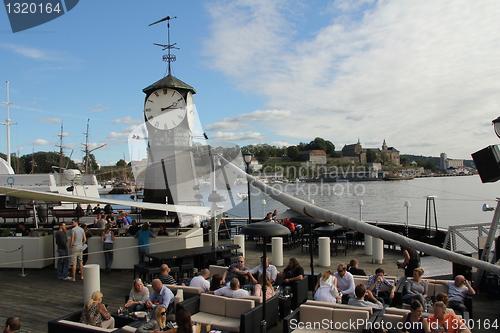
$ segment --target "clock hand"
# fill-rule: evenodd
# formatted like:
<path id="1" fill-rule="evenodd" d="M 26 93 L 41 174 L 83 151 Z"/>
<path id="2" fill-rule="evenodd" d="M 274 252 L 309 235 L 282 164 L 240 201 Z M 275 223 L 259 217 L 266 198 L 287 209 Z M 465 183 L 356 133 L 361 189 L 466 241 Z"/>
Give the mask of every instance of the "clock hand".
<path id="1" fill-rule="evenodd" d="M 172 103 L 170 106 L 163 108 L 161 108 L 161 111 L 163 111 L 167 110 L 171 108 L 175 108 L 177 106 L 177 102 Z"/>

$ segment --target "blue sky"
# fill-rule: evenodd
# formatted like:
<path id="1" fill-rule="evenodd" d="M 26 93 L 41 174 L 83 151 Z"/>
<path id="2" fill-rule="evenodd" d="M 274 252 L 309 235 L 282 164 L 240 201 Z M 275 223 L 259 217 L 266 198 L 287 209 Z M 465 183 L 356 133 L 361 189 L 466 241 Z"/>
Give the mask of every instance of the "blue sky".
<path id="1" fill-rule="evenodd" d="M 171 23 L 171 38 L 181 49 L 174 52 L 178 59 L 173 65 L 173 75 L 196 88 L 195 102 L 201 123 L 211 140 L 235 142 L 241 145 L 267 143 L 280 146 L 308 142 L 319 136 L 332 141 L 338 149 L 359 139 L 365 147 L 379 147 L 384 139 L 403 153 L 438 156 L 443 151 L 451 158 L 470 158 L 470 153 L 497 142 L 490 121 L 499 115 L 500 83 L 500 2 L 494 0 L 416 1 L 225 0 L 221 1 L 109 0 L 81 0 L 73 10 L 55 20 L 34 28 L 12 34 L 4 8 L 0 10 L 0 101 L 5 101 L 5 81 L 10 81 L 10 116 L 13 123 L 11 151 L 22 155 L 37 151 L 55 151 L 62 120 L 64 124 L 66 154 L 77 160 L 83 158 L 82 145 L 85 141 L 86 121 L 90 118 L 90 148 L 106 143 L 106 147 L 93 152 L 101 165 L 109 165 L 124 157 L 128 159 L 127 137 L 131 130 L 143 121 L 144 88 L 165 75 L 167 65 L 160 59 L 165 52 L 152 43 L 166 44 L 166 24 L 147 25 L 166 16 L 178 16 Z M 5 126 L 0 126 L 0 151 L 6 152 Z M 0 120 L 5 121 L 5 107 L 2 103 Z"/>

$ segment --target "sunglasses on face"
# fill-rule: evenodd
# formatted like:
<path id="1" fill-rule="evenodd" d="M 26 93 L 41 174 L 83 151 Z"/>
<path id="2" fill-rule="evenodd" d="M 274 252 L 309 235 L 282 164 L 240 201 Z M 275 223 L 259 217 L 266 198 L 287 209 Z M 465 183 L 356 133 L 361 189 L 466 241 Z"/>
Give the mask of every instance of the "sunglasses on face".
<path id="1" fill-rule="evenodd" d="M 238 263 L 243 263 L 245 261 L 238 261 Z"/>
<path id="2" fill-rule="evenodd" d="M 164 315 L 168 314 L 166 313 L 168 312 L 162 312 L 159 314 Z"/>

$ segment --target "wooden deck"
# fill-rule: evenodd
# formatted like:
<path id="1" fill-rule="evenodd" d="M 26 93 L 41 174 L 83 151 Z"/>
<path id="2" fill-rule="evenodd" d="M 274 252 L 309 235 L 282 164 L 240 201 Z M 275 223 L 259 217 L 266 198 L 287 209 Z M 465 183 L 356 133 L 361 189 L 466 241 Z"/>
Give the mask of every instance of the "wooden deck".
<path id="1" fill-rule="evenodd" d="M 39 270 L 35 269 L 26 270 L 27 276 L 19 277 L 21 269 L 0 269 L 1 292 L 0 313 L 0 324 L 4 324 L 7 317 L 14 316 L 20 317 L 22 322 L 22 332 L 47 332 L 47 321 L 80 310 L 83 304 L 83 281 L 71 282 L 58 280 L 56 271 L 54 267 L 47 267 Z M 104 303 L 109 304 L 109 310 L 116 311 L 124 302 L 124 295 L 128 294 L 132 284 L 133 276 L 133 270 L 115 270 L 108 274 L 102 274 L 100 278 L 102 292 L 104 296 Z M 399 251 L 395 252 L 386 250 L 384 264 L 380 265 L 371 264 L 371 257 L 363 255 L 363 249 L 359 249 L 344 256 L 344 254 L 331 258 L 331 268 L 335 270 L 338 263 L 347 262 L 352 258 L 357 258 L 360 263 L 360 267 L 370 274 L 379 266 L 383 267 L 387 275 L 401 276 L 403 271 L 396 268 L 396 261 L 401 258 Z M 475 320 L 496 319 L 500 317 L 500 301 L 485 299 L 484 293 L 474 298 Z M 300 248 L 285 250 L 284 262 L 287 263 L 289 257 L 296 257 L 306 270 L 309 271 L 309 256 L 307 252 L 302 253 Z M 255 251 L 255 242 L 246 242 L 246 254 L 247 266 L 252 268 L 256 266 L 262 253 L 261 250 Z M 267 331 L 273 333 L 282 332 L 281 323 Z M 328 269 L 325 267 L 316 267 L 314 271 L 318 273 Z M 473 332 L 483 333 L 492 332 L 496 330 L 477 330 Z M 314 255 L 314 260 L 318 263 L 318 256 Z M 279 271 L 284 267 L 278 267 Z"/>

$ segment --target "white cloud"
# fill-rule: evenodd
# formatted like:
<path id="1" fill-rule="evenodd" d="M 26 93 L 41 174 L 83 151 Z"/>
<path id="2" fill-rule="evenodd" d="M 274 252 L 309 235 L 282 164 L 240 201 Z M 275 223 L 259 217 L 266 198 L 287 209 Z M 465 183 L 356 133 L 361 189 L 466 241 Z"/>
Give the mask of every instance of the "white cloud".
<path id="1" fill-rule="evenodd" d="M 139 124 L 145 120 L 141 119 L 133 119 L 132 117 L 128 116 L 122 118 L 111 120 L 110 122 L 114 124 Z"/>
<path id="2" fill-rule="evenodd" d="M 255 132 L 217 132 L 217 133 L 210 135 L 210 139 L 216 141 L 229 141 L 233 142 L 238 141 L 242 141 L 256 143 L 261 143 L 266 140 L 266 136 L 261 133 Z"/>
<path id="3" fill-rule="evenodd" d="M 70 135 L 68 132 L 64 132 L 60 133 L 57 133 L 52 136 L 62 137 L 60 136 L 65 137 L 66 137 Z"/>
<path id="4" fill-rule="evenodd" d="M 330 7 L 330 22 L 311 35 L 298 36 L 293 20 L 283 8 L 286 1 L 220 1 L 210 7 L 212 18 L 211 37 L 206 42 L 206 50 L 212 57 L 214 67 L 234 80 L 240 89 L 250 91 L 263 97 L 268 107 L 288 111 L 289 115 L 274 122 L 271 130 L 280 137 L 307 141 L 319 136 L 331 141 L 337 146 L 358 141 L 381 141 L 385 138 L 389 144 L 404 153 L 415 153 L 435 156 L 443 151 L 453 158 L 470 158 L 469 154 L 490 142 L 492 134 L 470 120 L 488 120 L 496 118 L 498 112 L 500 83 L 500 46 L 497 35 L 491 32 L 500 30 L 500 2 L 484 0 L 480 4 L 467 0 L 449 2 L 421 1 L 359 1 L 353 4 L 349 1 L 335 2 Z M 221 121 L 262 121 L 264 117 L 251 118 L 248 114 L 228 118 Z M 316 14 L 307 19 L 313 20 L 321 15 L 318 8 Z"/>
<path id="5" fill-rule="evenodd" d="M 110 132 L 107 137 L 107 139 L 116 140 L 116 139 L 120 139 L 124 138 L 127 139 L 130 133 L 124 133 Z"/>
<path id="6" fill-rule="evenodd" d="M 37 118 L 38 121 L 47 122 L 53 124 L 57 123 L 61 123 L 62 121 L 62 119 L 60 118 Z"/>
<path id="7" fill-rule="evenodd" d="M 254 128 L 254 126 L 252 126 L 244 124 L 239 124 L 235 122 L 227 121 L 218 121 L 218 122 L 204 126 L 205 131 L 223 131 L 244 130 L 249 130 Z"/>
<path id="8" fill-rule="evenodd" d="M 31 142 L 28 142 L 27 145 L 40 146 L 44 146 L 53 145 L 53 142 L 48 141 L 43 139 L 37 139 Z"/>
<path id="9" fill-rule="evenodd" d="M 6 43 L 2 43 L 0 46 L 5 49 L 7 49 L 16 53 L 32 59 L 43 60 L 60 60 L 59 55 L 57 55 L 53 52 L 45 51 L 43 50 L 16 44 Z"/>
<path id="10" fill-rule="evenodd" d="M 101 104 L 97 104 L 97 105 L 90 107 L 91 111 L 94 112 L 100 112 L 105 111 L 109 109 L 109 107 L 101 107 Z"/>

